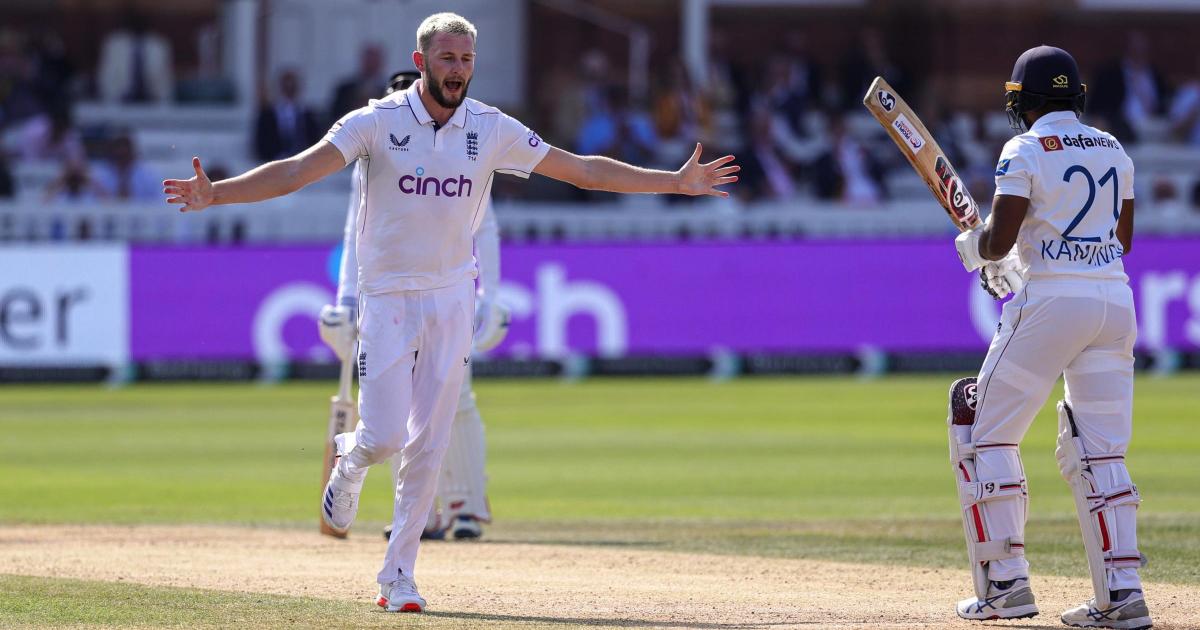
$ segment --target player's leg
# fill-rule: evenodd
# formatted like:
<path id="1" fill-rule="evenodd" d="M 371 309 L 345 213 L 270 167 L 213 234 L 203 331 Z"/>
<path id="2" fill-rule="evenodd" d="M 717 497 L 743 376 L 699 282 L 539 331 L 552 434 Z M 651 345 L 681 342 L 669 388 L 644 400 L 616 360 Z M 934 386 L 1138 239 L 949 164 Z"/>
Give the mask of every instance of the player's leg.
<path id="1" fill-rule="evenodd" d="M 1151 619 L 1141 592 L 1142 585 L 1138 571 L 1142 558 L 1137 542 L 1136 513 L 1140 498 L 1124 460 L 1132 432 L 1133 358 L 1132 352 L 1136 331 L 1131 294 L 1128 299 L 1109 304 L 1103 328 L 1095 343 L 1080 354 L 1065 370 L 1066 400 L 1060 406 L 1060 432 L 1058 454 L 1061 469 L 1077 498 L 1084 543 L 1093 577 L 1095 600 L 1063 613 L 1063 623 L 1080 626 L 1126 628 L 1150 627 Z"/>
<path id="2" fill-rule="evenodd" d="M 412 409 L 408 422 L 408 440 L 403 448 L 393 516 L 393 533 L 388 543 L 384 564 L 377 577 L 381 587 L 381 604 L 391 611 L 410 609 L 404 605 L 412 603 L 418 611 L 424 607 L 424 601 L 416 592 L 412 579 L 421 533 L 434 498 L 438 475 L 448 442 L 462 380 L 468 367 L 470 348 L 474 295 L 472 283 L 465 282 L 455 286 L 413 293 L 419 297 L 420 318 L 424 323 L 412 376 L 413 388 Z"/>
<path id="3" fill-rule="evenodd" d="M 330 527 L 343 531 L 349 528 L 357 512 L 358 500 L 369 466 L 384 461 L 402 448 L 408 438 L 406 420 L 409 416 L 412 396 L 412 377 L 415 354 L 411 349 L 416 324 L 408 323 L 407 311 L 411 308 L 403 294 L 371 297 L 363 302 L 358 361 L 360 387 L 359 394 L 359 422 L 354 432 L 338 435 L 335 439 L 339 457 L 323 496 L 323 513 Z M 393 321 L 406 322 L 400 327 L 380 324 Z"/>
<path id="4" fill-rule="evenodd" d="M 490 509 L 487 501 L 485 465 L 486 453 L 484 427 L 471 385 L 471 378 L 469 370 L 460 392 L 459 401 L 451 431 L 449 446 L 442 467 L 438 492 L 442 508 L 442 519 L 456 539 L 479 538 L 482 534 L 482 523 L 490 522 Z"/>
<path id="5" fill-rule="evenodd" d="M 421 535 L 421 540 L 444 540 L 448 527 L 442 522 L 441 498 L 439 494 L 435 493 L 434 502 L 429 512 L 426 523 Z M 400 468 L 403 461 L 402 453 L 397 453 L 390 458 L 391 486 L 394 501 L 395 499 L 394 489 L 398 486 Z M 393 531 L 393 523 L 388 523 L 382 530 L 384 541 L 389 540 Z M 451 437 L 451 445 L 453 442 L 453 437 Z"/>
<path id="6" fill-rule="evenodd" d="M 1062 370 L 1087 342 L 1064 330 L 1060 322 L 1091 318 L 1098 322 L 1097 313 L 1078 312 L 1078 300 L 1036 295 L 1036 289 L 1030 288 L 1005 305 L 1000 328 L 993 340 L 978 379 L 978 400 L 974 421 L 968 432 L 951 433 L 955 460 L 976 596 L 958 603 L 958 614 L 966 619 L 1013 618 L 1031 616 L 1038 612 L 1028 583 L 1029 566 L 1024 556 L 1024 532 L 1027 515 L 1028 496 L 1019 445 Z"/>

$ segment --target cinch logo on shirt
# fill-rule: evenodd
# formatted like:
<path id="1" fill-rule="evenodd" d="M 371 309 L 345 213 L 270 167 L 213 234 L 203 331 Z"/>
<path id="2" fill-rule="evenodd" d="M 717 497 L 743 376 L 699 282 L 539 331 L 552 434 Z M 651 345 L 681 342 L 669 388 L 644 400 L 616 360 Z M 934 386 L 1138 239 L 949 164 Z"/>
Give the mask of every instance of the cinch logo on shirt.
<path id="1" fill-rule="evenodd" d="M 1039 141 L 1046 152 L 1063 150 L 1063 145 L 1058 136 L 1049 136 L 1047 137 L 1039 137 Z"/>
<path id="2" fill-rule="evenodd" d="M 426 196 L 445 196 L 449 197 L 470 196 L 472 189 L 472 180 L 467 178 L 463 175 L 441 179 L 434 177 L 424 177 L 425 171 L 422 167 L 418 167 L 413 175 L 404 175 L 399 179 L 398 184 L 399 189 L 402 193 Z"/>

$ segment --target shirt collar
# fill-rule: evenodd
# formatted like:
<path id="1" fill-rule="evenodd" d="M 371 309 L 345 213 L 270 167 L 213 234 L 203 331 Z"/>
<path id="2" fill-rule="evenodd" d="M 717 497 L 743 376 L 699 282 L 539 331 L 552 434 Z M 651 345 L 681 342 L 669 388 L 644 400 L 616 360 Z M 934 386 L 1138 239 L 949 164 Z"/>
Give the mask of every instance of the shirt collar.
<path id="1" fill-rule="evenodd" d="M 413 83 L 405 92 L 407 101 L 416 118 L 421 125 L 429 125 L 435 122 L 432 116 L 428 113 L 421 99 L 418 89 L 421 79 Z M 456 126 L 460 128 L 465 126 L 466 107 L 465 103 L 456 108 L 446 126 Z"/>
<path id="2" fill-rule="evenodd" d="M 1030 129 L 1031 132 L 1035 132 L 1041 128 L 1048 126 L 1061 121 L 1078 121 L 1077 115 L 1072 111 L 1056 111 L 1045 114 L 1038 119 Z"/>

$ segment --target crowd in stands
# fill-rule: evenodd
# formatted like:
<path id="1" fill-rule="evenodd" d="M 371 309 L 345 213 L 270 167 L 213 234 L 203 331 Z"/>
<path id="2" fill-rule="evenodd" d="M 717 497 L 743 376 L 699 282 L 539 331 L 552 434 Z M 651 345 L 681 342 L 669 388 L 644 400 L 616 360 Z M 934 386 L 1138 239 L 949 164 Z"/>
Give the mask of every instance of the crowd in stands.
<path id="1" fill-rule="evenodd" d="M 14 197 L 19 191 L 11 168 L 17 162 L 54 164 L 58 174 L 40 191 L 43 202 L 152 201 L 160 199 L 161 177 L 139 158 L 132 130 L 119 128 L 85 130 L 76 125 L 73 113 L 76 100 L 86 95 L 83 81 L 64 54 L 61 39 L 51 31 L 31 35 L 0 27 L 0 199 Z M 133 30 L 117 30 L 105 42 L 94 84 L 101 87 L 95 95 L 101 99 L 124 103 L 148 102 L 165 99 L 170 91 L 170 61 L 161 38 L 147 32 L 140 21 L 133 20 Z M 118 63 L 117 58 L 134 58 L 132 63 Z"/>
<path id="2" fill-rule="evenodd" d="M 836 63 L 818 63 L 803 32 L 790 33 L 772 58 L 749 71 L 730 60 L 727 39 L 718 28 L 711 32 L 708 66 L 697 71 L 676 59 L 653 69 L 647 88 L 636 92 L 624 71 L 598 49 L 582 53 L 576 66 L 553 69 L 531 82 L 529 105 L 521 116 L 552 143 L 583 154 L 599 154 L 641 165 L 674 169 L 688 157 L 696 140 L 705 143 L 708 155 L 735 152 L 743 169 L 734 193 L 744 201 L 824 200 L 855 207 L 876 206 L 896 197 L 891 174 L 907 173 L 908 165 L 861 109 L 861 97 L 875 75 L 885 76 L 919 111 L 978 199 L 990 198 L 995 157 L 1011 132 L 988 122 L 1000 113 L 1000 96 L 990 111 L 952 111 L 930 96 L 933 79 L 918 85 L 912 74 L 893 59 L 879 30 L 865 26 Z M 80 128 L 73 119 L 74 104 L 81 99 L 120 104 L 164 103 L 178 99 L 170 43 L 132 12 L 102 43 L 94 76 L 81 77 L 65 54 L 61 40 L 54 32 L 22 33 L 0 25 L 0 201 L 22 193 L 12 165 L 29 161 L 56 165 L 57 176 L 37 192 L 46 203 L 89 203 L 107 201 L 158 202 L 162 175 L 138 156 L 137 135 L 126 128 Z M 1146 35 L 1134 31 L 1115 60 L 1084 72 L 1095 86 L 1088 96 L 1088 122 L 1112 131 L 1127 147 L 1143 142 L 1171 143 L 1200 148 L 1200 54 L 1192 78 L 1172 86 L 1156 67 Z M 264 91 L 246 143 L 247 156 L 262 162 L 294 154 L 318 140 L 333 121 L 379 94 L 389 73 L 381 46 L 367 44 L 361 49 L 358 67 L 338 83 L 325 104 L 303 102 L 302 73 L 295 69 L 283 70 Z M 1176 200 L 1200 212 L 1200 179 L 1140 182 L 1155 200 Z M 564 200 L 609 201 L 613 196 L 572 190 L 559 192 Z"/>

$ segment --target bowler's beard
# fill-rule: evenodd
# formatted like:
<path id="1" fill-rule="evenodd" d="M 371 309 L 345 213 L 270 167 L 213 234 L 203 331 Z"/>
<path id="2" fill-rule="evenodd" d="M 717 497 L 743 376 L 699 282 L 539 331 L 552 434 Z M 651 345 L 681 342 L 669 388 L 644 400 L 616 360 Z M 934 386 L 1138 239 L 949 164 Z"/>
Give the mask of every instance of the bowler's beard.
<path id="1" fill-rule="evenodd" d="M 435 76 L 429 69 L 427 78 L 424 82 L 430 94 L 438 105 L 447 109 L 453 109 L 461 105 L 467 94 L 470 83 L 470 79 L 464 81 L 461 91 L 457 99 L 447 96 L 442 89 L 442 79 Z"/>

